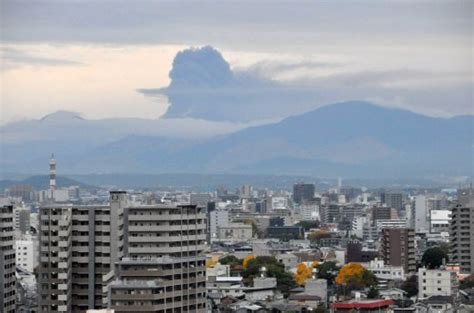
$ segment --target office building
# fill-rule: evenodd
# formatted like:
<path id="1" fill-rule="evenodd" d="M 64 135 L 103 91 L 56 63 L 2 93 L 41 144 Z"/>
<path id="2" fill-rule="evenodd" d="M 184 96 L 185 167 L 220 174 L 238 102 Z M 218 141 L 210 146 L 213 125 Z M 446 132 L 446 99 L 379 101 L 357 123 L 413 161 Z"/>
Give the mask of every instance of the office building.
<path id="1" fill-rule="evenodd" d="M 7 191 L 7 196 L 14 198 L 21 198 L 23 202 L 24 201 L 29 201 L 33 200 L 34 192 L 34 188 L 30 185 L 15 185 L 10 187 Z"/>
<path id="2" fill-rule="evenodd" d="M 269 200 L 270 210 L 277 212 L 288 211 L 288 198 L 283 196 L 272 196 Z"/>
<path id="3" fill-rule="evenodd" d="M 449 232 L 451 216 L 451 211 L 449 210 L 431 210 L 430 213 L 430 233 L 438 233 Z"/>
<path id="4" fill-rule="evenodd" d="M 387 229 L 382 229 L 381 236 L 380 256 L 386 265 L 397 266 L 403 267 L 406 273 L 412 273 L 416 271 L 415 250 L 415 233 L 413 229 L 403 228 L 385 228 Z"/>
<path id="5" fill-rule="evenodd" d="M 352 240 L 347 243 L 346 252 L 346 263 L 356 262 L 359 263 L 366 263 L 371 261 L 377 258 L 379 253 L 375 250 L 371 250 L 363 249 L 362 243 L 356 240 Z"/>
<path id="6" fill-rule="evenodd" d="M 190 195 L 190 202 L 192 205 L 196 205 L 204 207 L 206 207 L 209 201 L 210 202 L 211 201 L 211 197 L 210 194 L 206 193 L 194 193 Z"/>
<path id="7" fill-rule="evenodd" d="M 31 237 L 26 237 L 20 240 L 15 241 L 16 265 L 17 266 L 33 274 L 34 269 L 37 265 L 38 262 L 36 250 L 35 243 L 34 239 L 30 236 Z"/>
<path id="8" fill-rule="evenodd" d="M 234 242 L 244 242 L 250 240 L 253 236 L 253 232 L 252 225 L 248 224 L 240 223 L 230 223 L 225 226 L 217 225 L 217 237 L 219 241 Z"/>
<path id="9" fill-rule="evenodd" d="M 414 211 L 415 221 L 415 231 L 418 233 L 425 233 L 429 232 L 429 212 L 427 202 L 427 197 L 423 195 L 418 195 L 420 196 L 416 196 L 415 201 Z"/>
<path id="10" fill-rule="evenodd" d="M 326 205 L 321 207 L 320 210 L 320 214 L 321 222 L 323 225 L 330 224 L 337 224 L 341 222 L 342 216 L 342 208 L 340 205 L 334 204 L 329 204 L 331 205 Z"/>
<path id="11" fill-rule="evenodd" d="M 358 196 L 362 194 L 362 192 L 361 188 L 350 187 L 348 186 L 344 186 L 339 189 L 339 193 L 345 196 L 345 198 L 347 201 L 351 201 L 358 197 Z"/>
<path id="12" fill-rule="evenodd" d="M 314 197 L 315 193 L 315 185 L 313 184 L 297 183 L 299 184 L 294 184 L 293 189 L 293 201 L 298 204 L 304 204 L 304 203 L 312 201 Z"/>
<path id="13" fill-rule="evenodd" d="M 433 269 L 420 268 L 418 271 L 418 297 L 422 299 L 427 298 L 433 296 L 456 296 L 459 288 L 459 282 L 456 273 L 453 271 Z"/>
<path id="14" fill-rule="evenodd" d="M 240 194 L 241 198 L 251 198 L 253 195 L 253 190 L 252 186 L 248 185 L 243 185 L 240 189 Z"/>
<path id="15" fill-rule="evenodd" d="M 211 242 L 217 238 L 218 236 L 218 228 L 221 227 L 225 227 L 229 226 L 230 221 L 229 216 L 229 211 L 228 211 L 224 209 L 217 209 L 219 210 L 214 210 L 209 213 L 209 230 L 210 240 Z"/>
<path id="16" fill-rule="evenodd" d="M 398 211 L 398 212 L 402 210 L 403 208 L 403 195 L 402 193 L 392 192 L 385 192 L 381 194 L 381 202 L 387 206 L 387 207 L 392 208 Z"/>
<path id="17" fill-rule="evenodd" d="M 126 256 L 117 265 L 117 278 L 109 287 L 110 298 L 108 306 L 117 313 L 126 312 L 206 312 L 206 292 L 205 285 L 206 275 L 204 254 L 206 235 L 206 217 L 204 209 L 193 205 L 155 205 L 151 206 L 141 206 L 127 207 L 125 211 L 125 227 L 127 231 L 125 250 Z"/>
<path id="18" fill-rule="evenodd" d="M 22 207 L 18 207 L 14 209 L 15 226 L 15 230 L 22 234 L 27 234 L 30 230 L 30 220 L 31 210 L 30 208 Z"/>
<path id="19" fill-rule="evenodd" d="M 400 266 L 392 266 L 384 264 L 383 260 L 380 260 L 376 258 L 376 259 L 370 261 L 366 268 L 372 272 L 376 276 L 379 281 L 379 285 L 384 282 L 392 280 L 397 280 L 401 281 L 405 279 L 404 269 Z"/>
<path id="20" fill-rule="evenodd" d="M 13 206 L 4 206 L 0 208 L 0 306 L 1 312 L 10 313 L 14 313 L 16 309 L 15 305 L 16 301 L 15 259 L 14 240 L 14 229 Z"/>
<path id="21" fill-rule="evenodd" d="M 397 219 L 398 217 L 396 210 L 389 207 L 376 207 L 372 208 L 372 221 L 373 225 L 376 225 L 378 219 L 379 220 L 384 220 Z"/>
<path id="22" fill-rule="evenodd" d="M 299 209 L 301 220 L 305 221 L 320 220 L 319 211 L 319 207 L 316 205 L 310 205 L 306 204 L 300 206 Z"/>
<path id="23" fill-rule="evenodd" d="M 40 229 L 39 233 L 40 247 L 40 255 L 38 275 L 39 312 L 84 312 L 89 309 L 98 309 L 107 307 L 107 285 L 113 280 L 115 263 L 123 256 L 123 245 L 124 235 L 123 216 L 124 208 L 127 202 L 127 195 L 123 192 L 110 192 L 110 205 L 98 206 L 93 205 L 80 206 L 53 204 L 40 208 Z"/>
<path id="24" fill-rule="evenodd" d="M 458 190 L 458 203 L 451 209 L 450 234 L 450 242 L 451 262 L 456 263 L 460 265 L 461 272 L 466 273 L 474 273 L 474 189 Z"/>
<path id="25" fill-rule="evenodd" d="M 406 228 L 407 226 L 407 221 L 404 219 L 390 219 L 388 220 L 380 219 L 376 221 L 376 228 L 379 233 L 382 229 L 389 228 Z"/>
<path id="26" fill-rule="evenodd" d="M 364 230 L 364 225 L 367 224 L 367 217 L 365 216 L 356 216 L 352 221 L 351 230 L 351 234 L 355 235 L 358 238 L 363 238 Z"/>
<path id="27" fill-rule="evenodd" d="M 303 239 L 304 237 L 304 230 L 302 227 L 298 226 L 289 226 L 273 227 L 271 226 L 266 229 L 266 237 L 269 238 L 274 238 L 279 239 L 283 241 L 287 241 L 295 239 Z"/>

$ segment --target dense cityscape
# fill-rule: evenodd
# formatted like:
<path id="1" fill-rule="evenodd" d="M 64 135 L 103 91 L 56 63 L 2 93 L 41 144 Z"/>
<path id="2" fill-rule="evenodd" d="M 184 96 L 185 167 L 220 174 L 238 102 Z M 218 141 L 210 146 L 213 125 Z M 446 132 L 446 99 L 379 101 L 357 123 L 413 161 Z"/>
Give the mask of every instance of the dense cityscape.
<path id="1" fill-rule="evenodd" d="M 13 185 L 3 191 L 1 214 L 1 306 L 4 312 L 359 312 L 471 312 L 474 308 L 474 229 L 474 191 L 471 185 L 462 185 L 458 188 L 416 188 L 402 189 L 351 187 L 339 179 L 336 185 L 326 190 L 317 190 L 313 182 L 296 182 L 291 190 L 258 189 L 246 184 L 233 191 L 223 186 L 214 191 L 203 193 L 175 190 L 109 190 L 105 188 L 83 189 L 78 186 L 56 186 L 56 161 L 52 155 L 49 164 L 49 189 L 37 190 L 27 185 Z"/>
<path id="2" fill-rule="evenodd" d="M 151 0 L 0 0 L 0 313 L 474 313 L 474 0 L 263 0 Z"/>

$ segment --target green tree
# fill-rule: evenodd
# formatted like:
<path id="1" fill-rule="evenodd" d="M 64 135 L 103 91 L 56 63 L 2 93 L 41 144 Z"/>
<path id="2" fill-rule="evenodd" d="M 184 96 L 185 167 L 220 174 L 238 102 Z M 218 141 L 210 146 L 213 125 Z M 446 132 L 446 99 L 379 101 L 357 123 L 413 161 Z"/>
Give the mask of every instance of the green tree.
<path id="1" fill-rule="evenodd" d="M 321 304 L 312 312 L 317 313 L 327 313 L 330 311 L 322 304 Z"/>
<path id="2" fill-rule="evenodd" d="M 421 261 L 422 265 L 430 269 L 434 269 L 439 268 L 442 264 L 443 266 L 443 260 L 447 263 L 449 259 L 447 254 L 442 248 L 438 247 L 434 247 L 426 250 L 422 257 Z"/>
<path id="3" fill-rule="evenodd" d="M 336 262 L 328 261 L 329 262 L 320 263 L 316 268 L 318 272 L 317 274 L 318 278 L 325 279 L 328 281 L 328 285 L 332 285 L 337 274 L 340 269 L 336 264 Z"/>
<path id="4" fill-rule="evenodd" d="M 365 286 L 369 286 L 373 287 L 377 285 L 378 281 L 377 277 L 373 273 L 373 272 L 369 270 L 365 270 L 363 273 L 362 277 L 362 281 Z"/>
<path id="5" fill-rule="evenodd" d="M 320 227 L 320 222 L 318 221 L 301 221 L 296 224 L 295 225 L 295 226 L 299 226 L 303 227 L 303 228 L 305 232 L 310 230 L 311 229 L 315 229 Z"/>
<path id="6" fill-rule="evenodd" d="M 411 275 L 413 276 L 408 277 L 406 281 L 402 283 L 401 289 L 405 291 L 406 292 L 408 297 L 412 297 L 418 294 L 418 279 L 416 275 Z"/>
<path id="7" fill-rule="evenodd" d="M 460 283 L 459 289 L 463 290 L 465 289 L 474 288 L 474 274 L 472 274 L 462 280 Z"/>
<path id="8" fill-rule="evenodd" d="M 220 259 L 219 258 L 219 263 L 223 265 L 228 265 L 232 266 L 237 265 L 241 265 L 242 263 L 242 261 L 235 256 L 233 255 L 228 255 L 224 257 Z"/>
<path id="9" fill-rule="evenodd" d="M 250 285 L 254 277 L 260 276 L 261 268 L 264 266 L 266 269 L 266 275 L 269 277 L 275 277 L 277 281 L 277 288 L 286 298 L 289 294 L 289 290 L 297 286 L 296 285 L 293 274 L 285 271 L 284 265 L 277 261 L 274 257 L 266 256 L 260 256 L 249 261 L 247 268 L 242 271 L 242 275 L 245 284 Z"/>
<path id="10" fill-rule="evenodd" d="M 367 295 L 367 298 L 372 299 L 378 299 L 380 295 L 378 288 L 375 286 L 371 286 Z"/>
<path id="11" fill-rule="evenodd" d="M 331 236 L 332 235 L 328 232 L 323 230 L 317 230 L 312 232 L 307 235 L 307 239 L 311 241 L 312 242 L 318 242 L 323 238 L 327 238 Z"/>
<path id="12" fill-rule="evenodd" d="M 252 234 L 254 237 L 261 238 L 263 237 L 263 234 L 258 227 L 255 220 L 253 219 L 247 219 L 243 221 L 244 224 L 251 225 L 252 227 Z"/>

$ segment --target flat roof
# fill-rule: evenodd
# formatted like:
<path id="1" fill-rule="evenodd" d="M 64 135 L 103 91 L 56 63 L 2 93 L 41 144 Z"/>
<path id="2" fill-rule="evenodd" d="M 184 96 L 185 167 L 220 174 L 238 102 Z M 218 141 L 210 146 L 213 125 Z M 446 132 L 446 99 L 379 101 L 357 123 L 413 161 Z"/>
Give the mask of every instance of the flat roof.
<path id="1" fill-rule="evenodd" d="M 216 278 L 216 282 L 227 282 L 225 281 L 234 282 L 238 282 L 242 281 L 242 277 L 238 276 L 217 276 Z"/>

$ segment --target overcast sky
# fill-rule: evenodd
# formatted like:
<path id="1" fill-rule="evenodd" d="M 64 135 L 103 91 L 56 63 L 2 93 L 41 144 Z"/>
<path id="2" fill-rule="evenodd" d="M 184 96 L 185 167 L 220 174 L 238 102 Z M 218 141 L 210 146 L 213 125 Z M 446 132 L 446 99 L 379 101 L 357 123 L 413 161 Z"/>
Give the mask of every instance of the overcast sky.
<path id="1" fill-rule="evenodd" d="M 168 73 L 177 52 L 191 46 L 211 45 L 219 50 L 235 71 L 246 71 L 268 79 L 280 81 L 291 86 L 313 88 L 326 91 L 318 105 L 335 100 L 367 99 L 383 105 L 400 107 L 435 116 L 448 116 L 473 113 L 473 1 L 319 1 L 303 2 L 287 1 L 166 1 L 3 1 L 1 5 L 1 110 L 1 123 L 24 118 L 37 118 L 58 110 L 76 111 L 88 118 L 129 117 L 159 118 L 167 109 L 167 98 L 145 97 L 138 89 L 166 87 L 169 83 Z"/>

